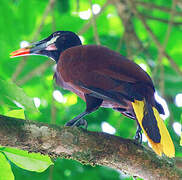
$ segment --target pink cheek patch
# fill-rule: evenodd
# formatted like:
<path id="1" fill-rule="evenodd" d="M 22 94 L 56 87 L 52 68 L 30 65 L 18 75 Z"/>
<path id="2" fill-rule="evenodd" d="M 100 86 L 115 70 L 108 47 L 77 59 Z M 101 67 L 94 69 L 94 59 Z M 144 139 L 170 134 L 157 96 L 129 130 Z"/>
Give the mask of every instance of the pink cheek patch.
<path id="1" fill-rule="evenodd" d="M 52 45 L 47 46 L 45 50 L 49 50 L 49 51 L 53 50 L 57 50 L 57 46 L 56 48 L 55 44 L 50 44 Z"/>

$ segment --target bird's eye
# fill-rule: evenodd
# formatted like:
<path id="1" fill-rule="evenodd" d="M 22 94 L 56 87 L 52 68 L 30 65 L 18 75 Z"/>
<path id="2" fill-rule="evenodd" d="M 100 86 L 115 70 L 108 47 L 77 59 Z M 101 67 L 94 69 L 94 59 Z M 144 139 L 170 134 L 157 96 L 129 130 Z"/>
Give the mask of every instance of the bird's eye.
<path id="1" fill-rule="evenodd" d="M 57 33 L 53 33 L 53 37 L 57 36 Z"/>
<path id="2" fill-rule="evenodd" d="M 60 32 L 55 32 L 54 34 L 53 32 L 53 37 L 61 35 L 60 34 Z"/>

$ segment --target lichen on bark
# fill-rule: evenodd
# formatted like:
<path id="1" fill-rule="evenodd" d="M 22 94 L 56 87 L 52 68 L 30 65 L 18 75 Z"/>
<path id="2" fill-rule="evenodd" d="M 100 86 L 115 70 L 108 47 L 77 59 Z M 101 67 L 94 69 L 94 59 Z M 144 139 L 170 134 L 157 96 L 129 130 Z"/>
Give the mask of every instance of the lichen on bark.
<path id="1" fill-rule="evenodd" d="M 182 179 L 182 170 L 177 168 L 174 161 L 165 157 L 159 157 L 151 150 L 139 144 L 134 140 L 126 139 L 101 132 L 94 132 L 88 131 L 84 129 L 75 127 L 59 127 L 59 126 L 42 123 L 38 123 L 31 121 L 23 120 L 4 116 L 0 116 L 0 145 L 3 146 L 13 147 L 26 150 L 30 152 L 37 152 L 48 155 L 52 157 L 70 158 L 78 161 L 84 164 L 96 165 L 103 165 L 120 170 L 128 174 L 146 179 Z"/>

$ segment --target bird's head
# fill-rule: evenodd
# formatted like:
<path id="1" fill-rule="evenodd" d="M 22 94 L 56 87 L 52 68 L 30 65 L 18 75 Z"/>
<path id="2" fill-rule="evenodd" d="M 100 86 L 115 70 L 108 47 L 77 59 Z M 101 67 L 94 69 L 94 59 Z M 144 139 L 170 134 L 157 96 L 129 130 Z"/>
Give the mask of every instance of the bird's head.
<path id="1" fill-rule="evenodd" d="M 74 33 L 70 31 L 56 31 L 48 37 L 47 38 L 37 42 L 33 43 L 26 47 L 15 51 L 10 54 L 12 58 L 20 56 L 37 55 L 47 56 L 58 62 L 60 54 L 65 50 L 71 47 L 81 45 L 81 41 L 79 37 Z"/>

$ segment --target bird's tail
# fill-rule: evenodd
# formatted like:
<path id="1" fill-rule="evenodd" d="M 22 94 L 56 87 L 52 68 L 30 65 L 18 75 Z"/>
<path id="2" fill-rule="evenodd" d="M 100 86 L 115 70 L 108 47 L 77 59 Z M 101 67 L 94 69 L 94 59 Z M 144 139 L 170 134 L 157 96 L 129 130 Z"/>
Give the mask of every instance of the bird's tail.
<path id="1" fill-rule="evenodd" d="M 138 122 L 147 138 L 152 147 L 152 148 L 155 152 L 157 154 L 160 156 L 161 156 L 163 152 L 166 156 L 170 157 L 174 157 L 175 155 L 175 150 L 174 145 L 171 138 L 169 133 L 163 121 L 160 117 L 159 113 L 156 108 L 146 102 L 146 100 L 141 101 L 135 100 L 132 104 L 133 108 L 137 118 Z"/>

